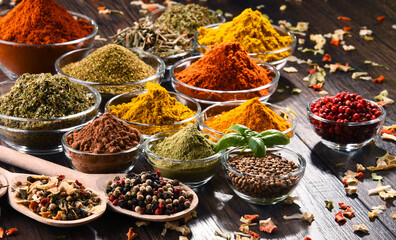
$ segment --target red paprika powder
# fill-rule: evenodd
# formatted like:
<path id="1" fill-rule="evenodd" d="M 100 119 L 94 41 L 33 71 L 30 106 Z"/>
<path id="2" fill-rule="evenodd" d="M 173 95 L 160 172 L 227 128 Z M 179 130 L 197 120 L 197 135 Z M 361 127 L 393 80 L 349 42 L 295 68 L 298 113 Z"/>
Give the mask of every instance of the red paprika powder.
<path id="1" fill-rule="evenodd" d="M 50 44 L 66 42 L 82 38 L 87 36 L 92 33 L 93 27 L 85 20 L 80 19 L 76 20 L 73 17 L 66 9 L 59 5 L 53 0 L 24 0 L 20 3 L 4 17 L 0 17 L 0 39 L 3 40 L 12 42 L 30 44 Z"/>

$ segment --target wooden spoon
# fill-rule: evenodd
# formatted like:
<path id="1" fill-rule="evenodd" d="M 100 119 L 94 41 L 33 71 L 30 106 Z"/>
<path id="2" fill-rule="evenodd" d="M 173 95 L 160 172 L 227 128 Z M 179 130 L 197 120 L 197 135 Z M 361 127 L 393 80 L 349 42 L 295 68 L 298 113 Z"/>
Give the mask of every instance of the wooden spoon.
<path id="1" fill-rule="evenodd" d="M 25 169 L 29 171 L 50 176 L 63 174 L 70 179 L 77 179 L 85 185 L 85 186 L 90 187 L 100 193 L 105 194 L 106 182 L 109 180 L 113 180 L 117 175 L 121 178 L 126 176 L 126 174 L 87 174 L 47 161 L 30 155 L 24 154 L 3 146 L 0 146 L 0 161 L 12 165 Z M 189 208 L 179 212 L 169 215 L 154 215 L 142 214 L 113 205 L 110 201 L 106 200 L 110 208 L 115 211 L 124 214 L 146 221 L 163 222 L 176 220 L 188 215 L 198 206 L 198 197 L 193 190 L 184 184 L 180 184 L 187 193 L 193 193 L 193 199 Z"/>
<path id="2" fill-rule="evenodd" d="M 26 181 L 27 177 L 32 176 L 32 174 L 12 173 L 0 167 L 0 173 L 5 176 L 10 184 L 8 187 L 8 197 L 10 205 L 16 210 L 25 215 L 35 220 L 48 225 L 60 227 L 71 227 L 83 225 L 95 220 L 101 216 L 105 212 L 106 206 L 106 197 L 103 192 L 98 191 L 88 188 L 87 189 L 91 190 L 95 193 L 100 197 L 101 201 L 100 205 L 96 206 L 96 211 L 90 216 L 83 218 L 75 220 L 55 220 L 43 217 L 33 212 L 26 206 L 22 204 L 18 204 L 17 202 L 21 198 L 17 198 L 15 189 L 18 187 L 13 184 L 18 181 L 22 182 Z"/>
<path id="3" fill-rule="evenodd" d="M 1 197 L 7 192 L 8 182 L 6 178 L 2 175 L 0 175 L 0 197 Z"/>

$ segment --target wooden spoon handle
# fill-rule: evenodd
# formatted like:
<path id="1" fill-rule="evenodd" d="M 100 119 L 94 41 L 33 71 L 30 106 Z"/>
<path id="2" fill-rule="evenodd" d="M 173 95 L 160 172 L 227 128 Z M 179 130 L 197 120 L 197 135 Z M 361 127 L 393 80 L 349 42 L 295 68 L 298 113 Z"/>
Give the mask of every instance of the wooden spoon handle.
<path id="1" fill-rule="evenodd" d="M 66 167 L 47 161 L 27 154 L 21 153 L 6 147 L 0 145 L 0 161 L 23 169 L 30 171 L 34 173 L 46 175 L 58 175 L 62 174 L 76 179 L 84 173 L 81 173 Z"/>

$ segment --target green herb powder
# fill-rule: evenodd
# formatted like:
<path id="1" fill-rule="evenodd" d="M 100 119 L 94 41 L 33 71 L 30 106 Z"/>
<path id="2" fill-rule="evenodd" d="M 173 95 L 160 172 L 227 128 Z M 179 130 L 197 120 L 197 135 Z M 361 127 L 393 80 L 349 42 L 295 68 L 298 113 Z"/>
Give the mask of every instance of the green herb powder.
<path id="1" fill-rule="evenodd" d="M 82 85 L 80 85 L 71 81 L 65 76 L 57 74 L 58 75 L 52 75 L 49 73 L 44 73 L 40 74 L 23 74 L 16 82 L 11 91 L 5 94 L 0 97 L 0 113 L 9 116 L 33 119 L 49 119 L 63 117 L 78 113 L 88 109 L 94 104 L 94 97 L 87 92 Z"/>
<path id="2" fill-rule="evenodd" d="M 134 82 L 147 78 L 155 74 L 156 70 L 141 60 L 141 59 L 128 49 L 122 46 L 114 44 L 109 44 L 97 49 L 79 62 L 71 63 L 62 68 L 63 72 L 71 77 L 90 82 L 93 82 L 109 84 L 118 84 Z"/>
<path id="3" fill-rule="evenodd" d="M 181 130 L 175 134 L 164 139 L 163 141 L 156 144 L 151 148 L 152 152 L 162 157 L 171 159 L 180 160 L 193 160 L 205 158 L 211 156 L 215 154 L 214 147 L 214 143 L 205 137 L 197 128 L 194 124 L 190 123 L 185 127 Z"/>
<path id="4" fill-rule="evenodd" d="M 189 35 L 193 35 L 198 28 L 211 24 L 219 22 L 217 15 L 213 12 L 211 12 L 208 8 L 200 6 L 196 4 L 186 4 L 188 5 L 177 4 L 177 5 L 170 7 L 158 18 L 156 23 L 164 24 L 180 33 L 186 32 L 186 30 Z"/>

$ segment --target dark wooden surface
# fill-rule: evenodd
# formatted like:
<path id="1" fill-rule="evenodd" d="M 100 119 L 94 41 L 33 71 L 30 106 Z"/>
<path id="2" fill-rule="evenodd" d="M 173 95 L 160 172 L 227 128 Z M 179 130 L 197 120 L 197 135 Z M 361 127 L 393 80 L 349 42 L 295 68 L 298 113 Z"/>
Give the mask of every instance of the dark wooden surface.
<path id="1" fill-rule="evenodd" d="M 379 196 L 368 196 L 367 190 L 375 187 L 377 182 L 371 180 L 370 174 L 366 173 L 363 180 L 358 185 L 358 196 L 352 197 L 346 196 L 342 182 L 343 173 L 349 169 L 356 170 L 356 163 L 361 163 L 366 166 L 375 165 L 376 157 L 381 156 L 387 151 L 396 155 L 395 143 L 381 140 L 378 135 L 374 142 L 359 150 L 349 153 L 333 151 L 324 146 L 309 125 L 306 115 L 306 106 L 311 100 L 321 95 L 308 88 L 302 79 L 306 74 L 307 66 L 289 62 L 287 66 L 295 66 L 300 72 L 288 74 L 282 71 L 279 89 L 286 89 L 284 93 L 276 92 L 269 101 L 296 111 L 298 122 L 296 134 L 289 147 L 303 155 L 308 160 L 305 175 L 293 195 L 299 195 L 301 200 L 292 205 L 279 204 L 268 206 L 259 206 L 246 203 L 235 195 L 226 183 L 220 168 L 215 177 L 207 184 L 197 190 L 200 200 L 197 218 L 188 223 L 192 231 L 189 239 L 212 239 L 217 228 L 223 231 L 237 231 L 240 224 L 239 219 L 242 214 L 259 214 L 262 219 L 271 217 L 279 228 L 274 234 L 259 233 L 263 239 L 303 239 L 307 236 L 316 239 L 396 239 L 396 221 L 391 216 L 391 210 L 396 211 L 393 200 L 383 202 Z M 289 21 L 294 25 L 299 21 L 306 21 L 310 24 L 304 47 L 312 48 L 314 44 L 309 41 L 309 33 L 328 33 L 344 26 L 352 26 L 352 37 L 346 39 L 346 44 L 356 46 L 356 51 L 346 52 L 340 47 L 334 47 L 326 44 L 325 51 L 330 53 L 335 62 L 348 63 L 358 71 L 367 71 L 373 77 L 384 75 L 386 79 L 385 83 L 377 84 L 351 78 L 351 73 L 340 72 L 328 74 L 324 89 L 333 94 L 343 91 L 357 92 L 370 100 L 381 91 L 387 88 L 391 98 L 396 99 L 396 31 L 390 26 L 396 23 L 396 0 L 348 0 L 323 1 L 305 0 L 301 2 L 233 0 L 212 0 L 202 4 L 214 9 L 219 9 L 236 15 L 246 8 L 264 4 L 263 13 L 267 13 L 275 22 L 282 19 Z M 125 239 L 129 227 L 133 226 L 141 239 L 178 239 L 179 233 L 169 230 L 165 238 L 160 236 L 163 224 L 152 224 L 148 227 L 137 228 L 133 225 L 136 219 L 108 211 L 102 218 L 88 225 L 66 229 L 47 226 L 32 220 L 18 213 L 9 206 L 5 196 L 0 201 L 1 210 L 0 225 L 5 229 L 16 227 L 21 231 L 13 239 Z M 99 35 L 106 37 L 115 34 L 117 29 L 132 25 L 139 16 L 137 7 L 130 5 L 129 0 L 83 0 L 57 0 L 69 10 L 83 13 L 95 19 L 99 25 Z M 334 221 L 337 205 L 331 213 L 325 208 L 324 200 L 348 203 L 356 212 L 356 217 L 340 225 Z M 281 216 L 306 211 L 315 213 L 315 220 L 310 224 L 298 220 L 284 221 Z M 371 206 L 375 206 L 385 204 L 388 209 L 376 219 L 370 222 L 367 213 Z M 395 169 L 377 173 L 384 177 L 383 183 L 396 188 L 396 178 Z M 361 26 L 366 26 L 373 31 L 374 42 L 366 42 L 357 35 Z M 98 15 L 96 8 L 101 6 L 124 11 L 125 15 Z M 387 105 L 386 125 L 396 124 L 395 105 Z M 351 225 L 365 223 L 370 229 L 370 235 L 354 234 Z M 297 57 L 320 62 L 322 55 L 296 52 Z M 66 161 L 63 153 L 43 158 L 65 165 Z M 364 65 L 364 60 L 370 60 L 389 66 L 389 71 L 383 68 Z M 149 170 L 148 164 L 141 160 L 133 171 Z M 336 16 L 347 16 L 353 19 L 349 22 L 339 22 Z M 300 88 L 303 92 L 298 95 L 291 95 L 291 88 Z M 387 16 L 382 24 L 377 23 L 376 17 L 382 15 Z M 284 3 L 288 8 L 282 13 L 279 9 Z M 7 80 L 6 76 L 0 71 L 0 80 Z M 13 171 L 24 171 L 0 164 Z M 101 46 L 106 42 L 96 41 L 94 45 Z M 336 168 L 336 163 L 346 163 L 343 167 Z M 7 0 L 0 10 L 8 9 Z"/>

